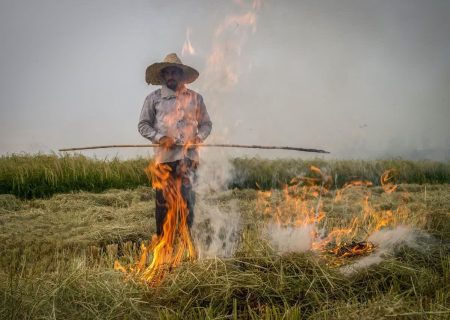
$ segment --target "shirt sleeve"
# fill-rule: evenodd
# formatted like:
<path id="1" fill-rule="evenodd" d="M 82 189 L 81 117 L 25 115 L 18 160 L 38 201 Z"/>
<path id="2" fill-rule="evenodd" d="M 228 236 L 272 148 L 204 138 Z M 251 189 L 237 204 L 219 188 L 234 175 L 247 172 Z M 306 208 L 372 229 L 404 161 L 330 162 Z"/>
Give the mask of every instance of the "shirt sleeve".
<path id="1" fill-rule="evenodd" d="M 203 98 L 200 94 L 198 98 L 197 123 L 198 121 L 198 132 L 197 136 L 203 141 L 208 137 L 212 129 L 212 123 L 211 121 L 204 102 Z"/>
<path id="2" fill-rule="evenodd" d="M 145 138 L 149 139 L 153 143 L 159 143 L 159 139 L 164 135 L 158 133 L 154 126 L 155 124 L 156 113 L 155 109 L 154 102 L 150 94 L 145 100 L 142 109 L 138 125 L 138 130 L 141 135 Z"/>

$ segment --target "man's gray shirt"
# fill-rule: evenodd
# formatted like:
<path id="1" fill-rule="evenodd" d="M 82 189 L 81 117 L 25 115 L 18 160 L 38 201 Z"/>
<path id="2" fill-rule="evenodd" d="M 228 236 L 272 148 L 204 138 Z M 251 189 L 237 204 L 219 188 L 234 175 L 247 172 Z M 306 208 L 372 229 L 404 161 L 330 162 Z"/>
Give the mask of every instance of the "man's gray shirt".
<path id="1" fill-rule="evenodd" d="M 177 93 L 164 86 L 160 89 L 154 91 L 146 97 L 140 116 L 138 126 L 138 130 L 142 136 L 148 139 L 153 143 L 159 143 L 159 139 L 164 136 L 168 136 L 174 138 L 176 143 L 183 144 L 196 137 L 200 138 L 203 142 L 209 135 L 212 128 L 212 123 L 207 112 L 202 96 L 194 91 L 184 88 Z M 170 162 L 183 159 L 185 156 L 195 161 L 199 160 L 198 148 L 191 148 L 187 150 L 182 147 L 176 146 L 168 150 L 161 147 L 155 147 L 155 161 L 159 163 Z"/>

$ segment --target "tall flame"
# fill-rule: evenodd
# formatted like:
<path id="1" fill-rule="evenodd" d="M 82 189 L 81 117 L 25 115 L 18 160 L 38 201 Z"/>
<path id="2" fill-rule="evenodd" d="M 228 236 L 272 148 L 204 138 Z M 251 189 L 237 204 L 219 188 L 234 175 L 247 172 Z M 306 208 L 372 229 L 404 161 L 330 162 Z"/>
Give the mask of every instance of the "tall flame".
<path id="1" fill-rule="evenodd" d="M 168 165 L 163 163 L 156 164 L 152 163 L 148 166 L 148 171 L 151 175 L 153 188 L 162 190 L 165 199 L 167 203 L 167 212 L 163 227 L 163 232 L 161 236 L 154 238 L 150 248 L 143 245 L 141 247 L 141 256 L 137 263 L 128 270 L 116 260 L 114 268 L 123 272 L 137 275 L 142 279 L 151 285 L 157 285 L 163 278 L 166 273 L 181 263 L 185 257 L 192 260 L 196 258 L 197 254 L 191 237 L 189 228 L 187 224 L 187 218 L 189 213 L 186 202 L 182 196 L 181 189 L 182 179 L 177 175 L 175 179 L 171 172 L 172 168 Z M 152 261 L 148 267 L 146 267 L 147 260 L 150 250 L 154 251 Z"/>

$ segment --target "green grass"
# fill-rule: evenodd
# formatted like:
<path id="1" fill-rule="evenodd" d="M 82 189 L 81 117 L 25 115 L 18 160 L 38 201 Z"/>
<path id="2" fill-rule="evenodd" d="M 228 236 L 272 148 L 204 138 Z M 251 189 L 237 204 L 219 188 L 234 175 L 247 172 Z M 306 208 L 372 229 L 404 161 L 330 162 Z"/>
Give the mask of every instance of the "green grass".
<path id="1" fill-rule="evenodd" d="M 88 158 L 81 155 L 24 155 L 10 155 L 0 157 L 0 194 L 12 194 L 22 198 L 35 198 L 48 197 L 56 193 L 65 193 L 75 191 L 101 192 L 112 188 L 117 189 L 127 189 L 150 184 L 144 170 L 150 161 L 142 158 L 123 161 L 117 159 L 105 160 Z M 450 183 L 450 162 L 444 163 L 428 161 L 410 161 L 398 159 L 365 161 L 349 160 L 323 160 L 319 159 L 304 161 L 300 159 L 281 160 L 269 160 L 257 158 L 236 158 L 230 160 L 232 165 L 232 176 L 229 183 L 229 187 L 242 189 L 253 188 L 266 190 L 274 188 L 279 188 L 296 176 L 308 173 L 311 165 L 319 166 L 324 172 L 332 177 L 336 187 L 340 187 L 351 179 L 363 179 L 372 181 L 375 185 L 379 185 L 379 177 L 386 169 L 396 169 L 397 183 L 433 184 Z"/>
<path id="2" fill-rule="evenodd" d="M 154 194 L 148 186 L 130 190 L 110 190 L 100 193 L 82 192 L 56 195 L 48 199 L 21 200 L 11 195 L 0 195 L 0 204 L 0 319 L 271 319 L 447 319 L 450 315 L 450 185 L 399 185 L 398 191 L 388 195 L 379 188 L 372 188 L 374 207 L 392 209 L 404 204 L 412 213 L 411 222 L 425 220 L 422 228 L 433 236 L 423 243 L 427 246 L 415 248 L 400 246 L 385 256 L 383 262 L 348 276 L 342 274 L 326 255 L 299 253 L 278 254 L 259 235 L 259 229 L 265 220 L 259 207 L 256 190 L 235 190 L 209 196 L 204 200 L 213 206 L 233 205 L 243 215 L 239 248 L 233 257 L 225 259 L 210 259 L 184 263 L 169 274 L 159 287 L 151 288 L 136 280 L 125 281 L 121 273 L 111 269 L 116 258 L 124 262 L 132 262 L 138 253 L 139 242 L 146 241 L 154 231 L 153 200 Z M 329 217 L 330 228 L 355 215 L 360 214 L 355 194 L 349 194 L 347 200 L 338 205 L 334 203 L 332 195 L 324 196 L 324 209 Z M 410 192 L 406 201 L 404 196 L 405 192 Z"/>
<path id="3" fill-rule="evenodd" d="M 90 159 L 81 155 L 73 156 L 67 155 L 63 156 L 51 155 L 13 155 L 0 157 L 0 194 L 13 194 L 22 198 L 30 198 L 47 197 L 57 193 L 63 193 L 80 190 L 98 192 L 113 188 L 118 189 L 126 189 L 148 184 L 148 179 L 144 170 L 149 162 L 141 159 L 121 161 L 117 159 L 107 160 Z"/>
<path id="4" fill-rule="evenodd" d="M 320 168 L 326 174 L 331 176 L 336 187 L 341 187 L 347 182 L 351 180 L 359 179 L 371 181 L 375 185 L 380 185 L 380 177 L 385 170 L 394 169 L 397 183 L 421 184 L 428 183 L 435 184 L 450 183 L 450 162 L 445 163 L 432 161 L 412 161 L 399 159 L 381 160 L 326 160 L 316 159 L 312 160 L 288 159 L 271 160 L 256 158 L 237 158 L 231 160 L 233 167 L 233 178 L 229 187 L 246 188 L 257 188 L 265 190 L 276 188 L 288 183 L 294 177 L 301 175 L 307 175 L 309 172 L 309 168 L 313 165 Z"/>

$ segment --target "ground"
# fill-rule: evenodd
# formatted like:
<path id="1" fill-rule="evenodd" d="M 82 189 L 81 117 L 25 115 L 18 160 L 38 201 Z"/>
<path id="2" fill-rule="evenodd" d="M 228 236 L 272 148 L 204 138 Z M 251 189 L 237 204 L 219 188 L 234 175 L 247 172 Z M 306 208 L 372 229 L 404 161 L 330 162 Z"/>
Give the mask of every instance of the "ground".
<path id="1" fill-rule="evenodd" d="M 421 318 L 444 319 L 450 317 L 450 256 L 449 251 L 450 229 L 450 185 L 406 185 L 401 185 L 391 194 L 386 194 L 379 186 L 371 189 L 373 206 L 385 210 L 394 210 L 401 205 L 408 208 L 412 225 L 420 223 L 420 227 L 428 236 L 416 246 L 400 245 L 382 257 L 382 261 L 349 276 L 342 273 L 340 267 L 351 262 L 339 260 L 309 251 L 280 253 L 266 239 L 260 238 L 260 228 L 269 219 L 262 211 L 257 190 L 235 190 L 205 195 L 198 205 L 199 211 L 219 207 L 221 212 L 239 214 L 235 252 L 231 257 L 204 259 L 184 263 L 169 274 L 159 286 L 151 287 L 132 277 L 126 278 L 121 272 L 113 270 L 114 261 L 118 259 L 124 263 L 131 263 L 138 255 L 140 243 L 148 241 L 155 230 L 153 204 L 154 191 L 144 186 L 131 190 L 111 190 L 101 193 L 80 192 L 55 195 L 48 199 L 21 200 L 11 195 L 0 195 L 0 249 L 1 253 L 0 288 L 0 319 L 37 319 L 55 318 L 75 319 L 224 318 L 288 318 L 340 319 Z M 328 228 L 347 220 L 361 210 L 361 203 L 351 195 L 344 202 L 335 203 L 335 191 L 322 197 L 323 207 L 329 220 Z M 196 235 L 207 232 L 209 221 L 199 212 Z"/>

